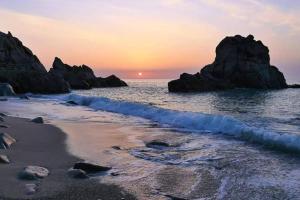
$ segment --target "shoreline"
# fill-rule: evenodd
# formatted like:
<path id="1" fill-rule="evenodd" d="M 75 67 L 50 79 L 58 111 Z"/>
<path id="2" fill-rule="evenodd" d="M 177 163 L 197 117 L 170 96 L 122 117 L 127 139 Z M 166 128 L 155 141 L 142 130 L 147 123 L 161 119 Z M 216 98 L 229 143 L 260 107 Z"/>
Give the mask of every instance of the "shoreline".
<path id="1" fill-rule="evenodd" d="M 27 199 L 43 199 L 47 200 L 54 199 L 119 199 L 123 198 L 128 199 L 136 199 L 117 186 L 100 183 L 96 179 L 78 180 L 70 178 L 66 172 L 77 162 L 82 160 L 68 153 L 66 142 L 67 134 L 54 125 L 46 124 L 37 124 L 32 122 L 28 119 L 5 116 L 4 121 L 0 123 L 9 127 L 7 128 L 0 128 L 0 132 L 5 132 L 17 140 L 9 149 L 0 149 L 0 154 L 7 155 L 10 160 L 10 164 L 0 164 L 0 183 L 1 187 L 0 194 L 0 200 Z M 18 179 L 18 173 L 25 167 L 30 165 L 41 166 L 47 168 L 50 172 L 49 176 L 35 181 L 26 181 Z M 37 191 L 31 195 L 26 194 L 26 184 L 37 184 Z"/>

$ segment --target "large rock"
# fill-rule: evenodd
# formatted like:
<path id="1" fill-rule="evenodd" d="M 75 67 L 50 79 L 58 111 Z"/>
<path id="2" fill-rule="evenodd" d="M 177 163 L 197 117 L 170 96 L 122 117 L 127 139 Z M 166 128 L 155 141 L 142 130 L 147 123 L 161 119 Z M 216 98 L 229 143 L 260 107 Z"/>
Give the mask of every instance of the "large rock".
<path id="1" fill-rule="evenodd" d="M 37 57 L 37 56 L 33 54 L 31 50 L 23 45 L 21 41 L 17 38 L 12 36 L 10 32 L 7 34 L 0 32 L 0 83 L 9 83 L 13 88 L 16 93 L 24 93 L 28 92 L 37 93 L 62 93 L 69 92 L 69 86 L 67 82 L 59 76 L 47 73 L 46 69 L 41 63 Z"/>
<path id="2" fill-rule="evenodd" d="M 56 57 L 53 63 L 53 67 L 51 68 L 49 73 L 57 75 L 61 77 L 69 83 L 72 89 L 88 89 L 102 87 L 118 87 L 127 86 L 127 84 L 116 76 L 112 75 L 106 78 L 96 77 L 94 74 L 93 70 L 89 67 L 85 65 L 79 66 L 71 66 L 62 62 L 62 60 Z"/>
<path id="3" fill-rule="evenodd" d="M 0 96 L 15 96 L 15 93 L 11 85 L 7 83 L 0 83 Z"/>
<path id="4" fill-rule="evenodd" d="M 246 88 L 269 89 L 276 89 L 287 88 L 286 80 L 281 72 L 274 66 L 270 65 L 269 49 L 260 41 L 256 41 L 252 35 L 250 35 L 246 38 L 239 35 L 232 37 L 227 37 L 223 39 L 216 49 L 216 57 L 213 63 L 204 67 L 201 72 L 194 75 L 186 74 L 181 75 L 180 79 L 169 82 L 168 87 L 170 92 L 191 92 L 221 90 L 235 88 Z"/>
<path id="5" fill-rule="evenodd" d="M 5 133 L 0 133 L 0 149 L 8 149 L 12 144 L 16 142 L 16 140 L 14 138 L 9 135 Z"/>

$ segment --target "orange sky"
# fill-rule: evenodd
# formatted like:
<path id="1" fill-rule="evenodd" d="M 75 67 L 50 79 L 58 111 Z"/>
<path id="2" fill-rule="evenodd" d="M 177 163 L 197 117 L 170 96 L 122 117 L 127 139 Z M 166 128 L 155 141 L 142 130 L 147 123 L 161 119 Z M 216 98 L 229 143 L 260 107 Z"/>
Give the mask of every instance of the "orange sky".
<path id="1" fill-rule="evenodd" d="M 60 1 L 56 0 L 29 0 L 23 3 L 16 0 L 2 0 L 0 4 L 0 19 L 1 31 L 5 32 L 10 31 L 17 37 L 37 55 L 45 66 L 49 69 L 55 56 L 59 57 L 65 62 L 72 65 L 86 64 L 92 67 L 100 75 L 107 75 L 111 73 L 119 75 L 123 78 L 138 78 L 138 72 L 143 72 L 143 78 L 174 78 L 184 71 L 195 73 L 205 65 L 213 61 L 215 47 L 225 35 L 243 34 L 242 35 L 254 34 L 256 38 L 262 40 L 271 50 L 272 64 L 277 65 L 293 80 L 300 76 L 300 71 L 298 65 L 300 48 L 298 36 L 300 32 L 299 14 L 289 7 L 280 4 L 275 5 L 266 0 L 262 5 L 260 1 L 252 0 L 243 0 L 237 1 L 229 0 L 226 4 L 217 0 L 131 0 L 119 0 L 103 1 L 89 0 L 85 1 L 73 0 Z"/>

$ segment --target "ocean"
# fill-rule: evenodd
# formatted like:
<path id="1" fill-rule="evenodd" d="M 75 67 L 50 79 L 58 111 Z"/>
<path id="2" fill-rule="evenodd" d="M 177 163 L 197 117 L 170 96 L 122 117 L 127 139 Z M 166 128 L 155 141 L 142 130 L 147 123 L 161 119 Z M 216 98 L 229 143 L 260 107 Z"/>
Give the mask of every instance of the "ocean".
<path id="1" fill-rule="evenodd" d="M 126 80 L 130 87 L 116 88 L 100 88 L 89 90 L 77 90 L 69 94 L 57 95 L 37 95 L 29 94 L 30 100 L 14 99 L 1 103 L 5 111 L 13 115 L 32 118 L 38 116 L 42 116 L 65 131 L 69 137 L 68 147 L 73 154 L 90 161 L 113 165 L 117 172 L 123 171 L 123 175 L 116 178 L 103 178 L 102 181 L 107 181 L 121 185 L 138 192 L 137 185 L 151 190 L 149 199 L 156 199 L 162 192 L 155 189 L 160 188 L 172 194 L 190 199 L 205 199 L 205 194 L 211 194 L 210 199 L 274 199 L 300 199 L 300 90 L 296 89 L 272 90 L 237 89 L 225 91 L 198 93 L 169 93 L 167 87 L 168 80 Z M 118 157 L 114 152 L 106 151 L 100 153 L 99 145 L 101 129 L 106 124 L 128 136 L 131 145 L 126 146 L 126 155 Z M 168 188 L 171 183 L 165 180 L 168 173 L 173 170 L 177 177 L 179 168 L 184 171 L 183 177 L 190 172 L 195 179 L 177 180 L 178 184 L 184 184 L 176 190 Z M 143 144 L 148 138 L 167 141 L 171 147 L 155 148 L 148 148 Z M 189 189 L 182 189 L 190 183 Z M 94 129 L 82 128 L 94 126 Z"/>

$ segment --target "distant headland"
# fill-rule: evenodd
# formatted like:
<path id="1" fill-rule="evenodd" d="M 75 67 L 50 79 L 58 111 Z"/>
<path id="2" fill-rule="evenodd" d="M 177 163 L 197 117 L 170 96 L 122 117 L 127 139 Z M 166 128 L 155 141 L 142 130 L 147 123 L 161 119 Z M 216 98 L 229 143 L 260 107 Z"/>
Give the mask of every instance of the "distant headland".
<path id="1" fill-rule="evenodd" d="M 73 89 L 89 89 L 97 87 L 116 87 L 127 86 L 127 84 L 116 76 L 112 75 L 106 78 L 96 77 L 92 69 L 85 65 L 72 67 L 62 62 L 59 58 L 55 58 L 53 65 L 48 73 L 45 68 L 36 55 L 34 55 L 30 49 L 24 46 L 20 40 L 12 35 L 10 32 L 6 33 L 0 32 L 0 83 L 6 83 L 10 84 L 16 93 L 25 93 L 29 92 L 34 93 L 44 93 L 48 94 L 55 93 L 66 93 Z M 4 85 L 2 85 L 3 89 Z"/>

